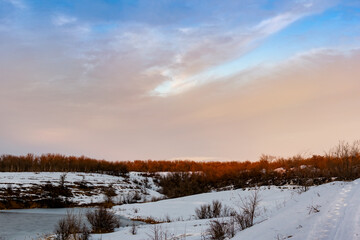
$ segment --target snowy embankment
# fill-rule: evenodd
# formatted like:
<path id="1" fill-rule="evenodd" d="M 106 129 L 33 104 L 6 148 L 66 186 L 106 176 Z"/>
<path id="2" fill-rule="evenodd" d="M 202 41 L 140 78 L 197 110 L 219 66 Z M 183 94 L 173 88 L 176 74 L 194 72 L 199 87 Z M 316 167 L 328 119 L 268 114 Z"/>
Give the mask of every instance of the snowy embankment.
<path id="1" fill-rule="evenodd" d="M 65 180 L 65 184 L 71 191 L 73 196 L 68 199 L 79 205 L 83 204 L 98 203 L 103 202 L 105 198 L 104 190 L 110 186 L 114 189 L 116 194 L 113 198 L 114 203 L 131 202 L 142 202 L 149 201 L 155 198 L 161 198 L 164 196 L 158 192 L 159 188 L 153 183 L 153 178 L 137 172 L 130 172 L 128 177 L 110 176 L 112 175 L 89 173 L 80 173 L 44 172 L 37 173 L 33 172 L 0 172 L 0 196 L 7 193 L 10 187 L 12 193 L 18 193 L 21 198 L 22 195 L 27 196 L 37 194 L 41 194 L 41 187 L 47 184 L 59 185 L 61 175 L 66 174 Z"/>
<path id="2" fill-rule="evenodd" d="M 360 239 L 360 179 L 352 182 L 335 182 L 313 187 L 306 192 L 299 193 L 299 189 L 295 189 L 291 186 L 283 187 L 261 187 L 260 194 L 261 199 L 255 225 L 242 231 L 238 231 L 233 239 L 250 240 L 256 239 L 260 240 L 283 239 L 313 240 L 318 239 Z M 159 221 L 171 220 L 172 222 L 153 225 L 143 225 L 138 227 L 136 235 L 131 234 L 131 227 L 118 228 L 116 232 L 102 235 L 102 240 L 126 239 L 130 240 L 143 239 L 153 239 L 155 227 L 168 235 L 168 239 L 182 239 L 193 240 L 200 240 L 207 232 L 211 219 L 195 220 L 195 208 L 218 199 L 222 204 L 237 209 L 241 203 L 241 199 L 251 195 L 254 190 L 239 190 L 215 192 L 149 203 L 125 205 L 113 207 L 116 213 L 132 218 L 144 218 L 151 217 Z"/>

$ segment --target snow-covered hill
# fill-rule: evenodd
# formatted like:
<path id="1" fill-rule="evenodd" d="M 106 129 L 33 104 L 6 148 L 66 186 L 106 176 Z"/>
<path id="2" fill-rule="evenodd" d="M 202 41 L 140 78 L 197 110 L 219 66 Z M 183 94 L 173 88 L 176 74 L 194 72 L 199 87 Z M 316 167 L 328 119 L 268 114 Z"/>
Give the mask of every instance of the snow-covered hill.
<path id="1" fill-rule="evenodd" d="M 0 172 L 0 193 L 6 194 L 8 187 L 14 193 L 18 192 L 20 199 L 22 195 L 37 194 L 41 191 L 41 186 L 48 184 L 59 185 L 61 175 L 66 174 L 65 179 L 65 185 L 71 189 L 73 196 L 69 199 L 76 204 L 86 204 L 103 202 L 105 197 L 104 190 L 110 186 L 115 190 L 116 196 L 112 197 L 115 203 L 130 202 L 142 202 L 149 201 L 155 198 L 161 198 L 164 196 L 158 192 L 159 188 L 153 183 L 153 178 L 137 172 L 130 172 L 128 177 L 124 177 L 112 176 L 104 174 L 84 173 L 80 173 L 42 172 L 36 173 L 32 172 Z"/>
<path id="2" fill-rule="evenodd" d="M 259 240 L 284 239 L 311 240 L 326 239 L 341 240 L 360 239 L 360 179 L 352 182 L 335 182 L 313 187 L 306 192 L 302 192 L 292 186 L 278 187 L 260 187 L 260 194 L 261 199 L 255 225 L 242 231 L 238 231 L 233 240 Z M 119 228 L 116 232 L 102 235 L 103 240 L 127 239 L 131 240 L 140 239 L 152 239 L 155 231 L 166 233 L 169 239 L 176 239 L 199 240 L 206 236 L 211 219 L 195 220 L 195 208 L 205 203 L 210 203 L 214 200 L 220 200 L 223 204 L 236 209 L 240 203 L 240 199 L 251 195 L 254 190 L 238 190 L 201 194 L 180 198 L 148 203 L 117 206 L 113 209 L 118 213 L 133 218 L 139 217 L 143 218 L 152 217 L 159 221 L 169 220 L 173 221 L 155 225 L 145 225 L 138 227 L 136 236 L 130 233 L 131 227 Z"/>

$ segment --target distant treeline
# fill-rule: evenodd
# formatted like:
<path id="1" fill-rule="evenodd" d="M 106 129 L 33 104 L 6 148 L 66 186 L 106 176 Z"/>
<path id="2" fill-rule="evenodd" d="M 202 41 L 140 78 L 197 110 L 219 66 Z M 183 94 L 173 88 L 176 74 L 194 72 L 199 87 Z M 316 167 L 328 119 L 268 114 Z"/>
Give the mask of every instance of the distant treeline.
<path id="1" fill-rule="evenodd" d="M 321 184 L 335 180 L 352 180 L 360 178 L 360 142 L 357 141 L 352 144 L 341 142 L 327 153 L 323 155 L 314 155 L 310 157 L 304 157 L 300 155 L 289 158 L 278 158 L 266 155 L 261 156 L 260 160 L 255 162 L 220 162 L 196 163 L 194 168 L 196 171 L 191 173 L 185 172 L 174 172 L 161 177 L 159 183 L 162 188 L 164 194 L 170 197 L 176 197 L 195 194 L 226 187 L 240 188 L 269 185 L 277 185 L 294 184 L 302 186 L 306 190 L 309 186 Z"/>
<path id="2" fill-rule="evenodd" d="M 120 175 L 128 173 L 127 166 L 125 162 L 113 162 L 102 160 L 98 160 L 82 156 L 80 157 L 71 156 L 67 156 L 59 154 L 44 154 L 39 156 L 32 154 L 28 154 L 24 156 L 4 155 L 0 156 L 0 172 L 73 172 L 102 173 L 114 175 Z"/>
<path id="3" fill-rule="evenodd" d="M 357 141 L 351 144 L 345 142 L 341 142 L 327 153 L 323 155 L 315 155 L 308 157 L 300 156 L 296 156 L 289 158 L 278 158 L 266 155 L 261 156 L 260 160 L 253 162 L 248 161 L 242 162 L 204 162 L 180 160 L 176 161 L 169 161 L 163 160 L 157 161 L 149 160 L 145 161 L 139 160 L 134 161 L 112 162 L 84 157 L 65 156 L 58 154 L 48 154 L 37 156 L 30 154 L 23 156 L 4 155 L 0 157 L 0 171 L 35 171 L 84 172 L 104 173 L 114 175 L 123 175 L 131 171 L 152 173 L 161 172 L 171 172 L 159 178 L 159 185 L 162 187 L 164 194 L 170 197 L 188 195 L 207 191 L 213 189 L 225 187 L 232 185 L 234 188 L 258 185 L 281 185 L 290 183 L 303 185 L 312 184 L 318 184 L 330 181 L 334 179 L 343 180 L 352 180 L 360 177 L 360 142 Z"/>

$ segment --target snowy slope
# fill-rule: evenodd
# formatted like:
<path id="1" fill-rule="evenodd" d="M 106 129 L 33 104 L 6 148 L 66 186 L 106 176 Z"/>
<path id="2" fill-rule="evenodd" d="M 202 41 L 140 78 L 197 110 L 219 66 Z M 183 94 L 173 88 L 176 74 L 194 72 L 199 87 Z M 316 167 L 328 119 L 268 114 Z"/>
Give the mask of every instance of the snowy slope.
<path id="1" fill-rule="evenodd" d="M 240 197 L 245 198 L 252 194 L 253 190 L 249 189 L 238 189 L 236 190 L 215 192 L 200 194 L 184 197 L 165 200 L 155 202 L 123 205 L 114 207 L 117 213 L 129 218 L 145 218 L 150 216 L 159 221 L 166 221 L 169 217 L 171 221 L 184 220 L 191 220 L 195 219 L 195 208 L 196 208 L 204 204 L 210 203 L 214 200 L 219 200 L 222 204 L 235 209 L 239 209 Z M 261 200 L 260 210 L 264 212 L 263 216 L 267 216 L 275 209 L 283 204 L 290 199 L 296 194 L 296 190 L 292 190 L 293 186 L 273 187 L 260 187 L 262 202 Z"/>
<path id="2" fill-rule="evenodd" d="M 316 240 L 325 239 L 323 240 L 337 239 L 341 240 L 360 239 L 360 226 L 359 222 L 360 212 L 360 180 L 347 183 L 341 182 L 331 183 L 316 187 L 311 188 L 309 191 L 302 194 L 288 202 L 286 207 L 278 211 L 276 215 L 263 222 L 243 231 L 238 233 L 234 239 L 286 239 L 288 238 L 301 240 L 305 239 L 312 240 Z M 310 210 L 312 206 L 316 207 L 321 211 L 316 213 Z"/>
<path id="3" fill-rule="evenodd" d="M 151 217 L 159 221 L 165 221 L 169 219 L 173 222 L 167 223 L 157 224 L 163 233 L 164 231 L 172 239 L 182 239 L 186 236 L 186 240 L 200 240 L 202 235 L 204 235 L 207 231 L 210 219 L 196 220 L 195 215 L 195 209 L 203 204 L 211 203 L 214 200 L 220 200 L 222 204 L 235 209 L 239 209 L 240 197 L 245 198 L 253 193 L 254 190 L 248 189 L 239 189 L 237 190 L 208 193 L 173 199 L 163 200 L 156 202 L 137 204 L 130 204 L 113 207 L 116 213 L 131 218 L 144 218 Z M 261 199 L 259 210 L 261 214 L 256 221 L 263 221 L 269 218 L 281 208 L 283 208 L 287 202 L 298 195 L 297 191 L 291 186 L 273 187 L 260 187 Z M 154 225 L 143 225 L 138 228 L 138 232 L 135 236 L 130 233 L 131 227 L 124 227 L 119 229 L 114 233 L 101 235 L 103 240 L 129 239 L 129 240 L 142 239 L 151 239 L 154 229 Z"/>
<path id="4" fill-rule="evenodd" d="M 80 204 L 95 203 L 104 201 L 104 195 L 101 189 L 110 185 L 114 187 L 117 195 L 112 199 L 116 202 L 120 202 L 132 196 L 136 193 L 142 198 L 137 201 L 149 201 L 153 198 L 160 198 L 164 196 L 158 192 L 159 188 L 154 183 L 152 178 L 144 176 L 140 173 L 134 172 L 130 172 L 128 178 L 107 175 L 105 174 L 83 173 L 74 173 L 70 172 L 66 173 L 65 184 L 67 186 L 71 189 L 74 195 L 70 200 L 76 203 Z M 60 176 L 65 173 L 59 172 L 41 172 L 37 173 L 33 172 L 0 172 L 0 192 L 5 191 L 8 186 L 15 190 L 20 190 L 24 194 L 28 194 L 32 187 L 36 187 L 50 183 L 55 185 L 59 184 Z M 77 186 L 82 182 L 90 188 L 85 191 Z"/>
<path id="5" fill-rule="evenodd" d="M 255 239 L 264 240 L 278 239 L 315 240 L 351 240 L 360 239 L 360 179 L 352 182 L 334 182 L 310 188 L 307 192 L 300 193 L 291 187 L 283 189 L 276 187 L 266 188 L 262 187 L 260 193 L 261 197 L 260 208 L 261 216 L 257 217 L 256 224 L 252 227 L 237 233 L 233 240 L 251 240 Z M 168 216 L 174 222 L 158 224 L 157 227 L 162 229 L 172 239 L 184 239 L 185 234 L 187 240 L 200 240 L 207 230 L 210 220 L 194 220 L 194 208 L 204 203 L 209 203 L 213 200 L 220 200 L 224 204 L 236 208 L 240 197 L 247 197 L 252 191 L 235 190 L 229 191 L 208 193 L 150 203 L 126 205 L 115 207 L 116 212 L 129 217 L 142 217 L 151 216 L 159 220 L 164 219 Z M 103 240 L 127 239 L 131 240 L 142 239 L 151 239 L 154 229 L 154 225 L 142 225 L 135 236 L 130 233 L 131 227 L 120 228 L 117 232 L 102 235 Z M 314 211 L 315 208 L 320 212 Z"/>

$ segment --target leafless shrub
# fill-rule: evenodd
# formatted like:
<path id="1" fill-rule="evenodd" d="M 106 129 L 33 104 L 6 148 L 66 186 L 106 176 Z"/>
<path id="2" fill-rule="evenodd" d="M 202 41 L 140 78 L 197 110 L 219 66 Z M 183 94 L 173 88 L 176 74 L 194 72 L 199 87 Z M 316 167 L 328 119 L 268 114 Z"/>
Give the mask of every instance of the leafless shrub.
<path id="1" fill-rule="evenodd" d="M 311 214 L 320 212 L 320 207 L 322 206 L 318 205 L 311 205 L 307 207 L 308 212 L 309 216 Z"/>
<path id="2" fill-rule="evenodd" d="M 254 218 L 256 217 L 258 213 L 257 211 L 260 200 L 259 190 L 254 190 L 251 195 L 245 198 L 240 197 L 240 206 L 241 212 L 238 217 L 246 227 L 245 228 L 253 226 L 254 222 Z"/>
<path id="3" fill-rule="evenodd" d="M 202 237 L 200 237 L 204 240 L 206 239 L 213 240 L 219 240 L 228 239 L 234 237 L 236 233 L 235 222 L 234 218 L 232 217 L 227 220 L 212 220 L 209 225 L 209 227 L 207 231 L 207 233 L 202 233 Z"/>
<path id="4" fill-rule="evenodd" d="M 136 235 L 137 233 L 137 227 L 135 223 L 133 222 L 131 226 L 130 232 L 132 235 Z"/>
<path id="5" fill-rule="evenodd" d="M 234 217 L 231 217 L 228 222 L 227 229 L 227 235 L 229 238 L 233 238 L 235 236 L 236 232 L 235 225 L 235 221 Z"/>
<path id="6" fill-rule="evenodd" d="M 221 221 L 215 220 L 214 220 L 210 222 L 209 233 L 210 239 L 213 240 L 223 240 L 226 238 L 227 228 L 226 223 Z"/>
<path id="7" fill-rule="evenodd" d="M 345 158 L 358 155 L 360 154 L 360 140 L 356 141 L 355 141 L 351 144 L 347 142 L 343 141 L 339 141 L 338 145 L 331 149 L 327 155 L 332 157 L 341 158 Z"/>
<path id="8" fill-rule="evenodd" d="M 167 213 L 165 217 L 165 222 L 169 222 L 167 223 L 171 222 L 171 219 L 169 215 Z"/>
<path id="9" fill-rule="evenodd" d="M 168 231 L 161 229 L 163 228 L 159 225 L 155 224 L 152 228 L 150 234 L 146 234 L 149 236 L 149 240 L 170 240 L 172 238 L 171 234 L 168 233 Z"/>
<path id="10" fill-rule="evenodd" d="M 215 200 L 210 204 L 206 204 L 202 205 L 198 208 L 195 209 L 196 218 L 201 219 L 216 218 L 229 214 L 229 208 L 225 207 L 224 209 L 220 201 L 216 200 Z"/>
<path id="11" fill-rule="evenodd" d="M 307 192 L 309 189 L 309 185 L 301 184 L 303 185 L 301 185 L 298 187 L 294 187 L 293 193 L 294 192 L 300 195 L 301 194 Z"/>
<path id="12" fill-rule="evenodd" d="M 250 216 L 247 214 L 243 212 L 239 212 L 241 213 L 235 213 L 237 214 L 233 217 L 235 221 L 236 221 L 239 226 L 240 230 L 243 230 L 247 228 L 252 226 L 251 223 Z"/>
<path id="13" fill-rule="evenodd" d="M 64 173 L 60 175 L 60 178 L 59 183 L 60 187 L 65 187 L 65 182 L 67 174 L 68 173 Z"/>
<path id="14" fill-rule="evenodd" d="M 222 209 L 221 217 L 233 216 L 234 214 L 234 210 L 231 208 L 225 205 L 224 205 Z"/>
<path id="15" fill-rule="evenodd" d="M 106 233 L 113 232 L 115 228 L 119 227 L 120 223 L 118 219 L 115 214 L 111 211 L 103 207 L 99 207 L 99 208 L 91 212 L 87 212 L 86 216 L 89 222 L 92 226 L 92 232 L 95 233 Z"/>
<path id="16" fill-rule="evenodd" d="M 219 218 L 222 212 L 222 205 L 220 201 L 216 200 L 215 199 L 212 203 L 212 209 L 211 207 L 212 213 L 212 217 L 217 218 L 218 216 Z"/>
<path id="17" fill-rule="evenodd" d="M 88 240 L 90 235 L 90 231 L 89 230 L 84 223 L 83 223 L 81 214 L 77 215 L 70 211 L 68 211 L 65 217 L 66 218 L 60 219 L 55 228 L 55 235 L 56 240 Z"/>
<path id="18" fill-rule="evenodd" d="M 330 152 L 325 155 L 328 157 L 338 159 L 339 163 L 336 169 L 339 175 L 340 175 L 345 179 L 353 179 L 354 175 L 355 175 L 354 168 L 354 162 L 360 155 L 360 140 L 356 141 L 355 141 L 351 144 L 347 142 L 343 141 L 340 141 L 337 146 L 336 146 L 329 151 Z"/>
<path id="19" fill-rule="evenodd" d="M 209 218 L 210 206 L 211 205 L 201 205 L 200 207 L 195 209 L 195 213 L 197 218 L 200 219 L 205 219 Z"/>

